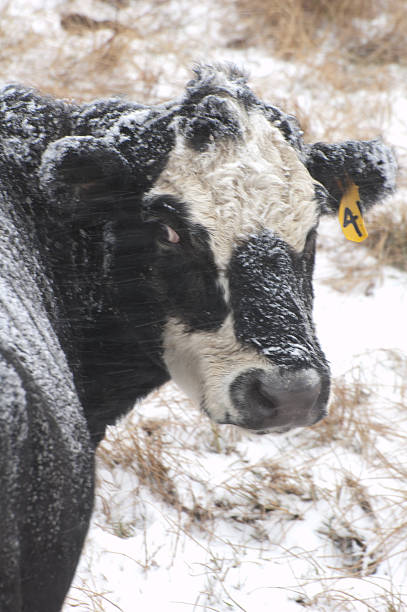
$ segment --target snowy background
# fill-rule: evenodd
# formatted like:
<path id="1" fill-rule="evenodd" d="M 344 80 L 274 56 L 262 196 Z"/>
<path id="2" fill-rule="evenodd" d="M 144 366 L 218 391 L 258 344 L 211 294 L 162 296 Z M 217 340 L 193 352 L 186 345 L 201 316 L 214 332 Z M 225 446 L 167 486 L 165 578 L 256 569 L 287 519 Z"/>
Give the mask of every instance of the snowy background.
<path id="1" fill-rule="evenodd" d="M 191 2 L 184 0 L 3 0 L 0 4 L 0 81 L 21 81 L 53 95 L 82 101 L 119 94 L 141 102 L 160 102 L 181 94 L 195 61 L 232 61 L 249 69 L 252 87 L 260 97 L 299 116 L 308 141 L 380 137 L 395 147 L 400 165 L 399 190 L 365 220 L 370 237 L 362 246 L 345 241 L 336 219 L 327 219 L 321 224 L 315 282 L 315 318 L 321 343 L 331 363 L 334 378 L 329 418 L 314 427 L 278 436 L 257 437 L 228 426 L 213 426 L 171 383 L 152 395 L 108 433 L 98 452 L 96 504 L 90 531 L 78 571 L 63 612 L 206 611 L 366 611 L 393 612 L 407 610 L 407 253 L 406 161 L 407 117 L 407 14 L 403 0 L 336 0 L 236 0 Z"/>

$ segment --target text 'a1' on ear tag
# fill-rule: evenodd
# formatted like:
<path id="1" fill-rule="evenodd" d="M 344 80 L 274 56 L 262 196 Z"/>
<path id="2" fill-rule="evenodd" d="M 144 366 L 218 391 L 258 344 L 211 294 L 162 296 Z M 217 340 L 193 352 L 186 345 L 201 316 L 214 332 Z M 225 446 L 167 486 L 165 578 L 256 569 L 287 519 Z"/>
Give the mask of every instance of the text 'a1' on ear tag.
<path id="1" fill-rule="evenodd" d="M 365 226 L 361 210 L 359 204 L 359 188 L 354 182 L 350 185 L 342 197 L 339 208 L 339 219 L 342 230 L 347 239 L 356 242 L 361 242 L 369 236 Z"/>

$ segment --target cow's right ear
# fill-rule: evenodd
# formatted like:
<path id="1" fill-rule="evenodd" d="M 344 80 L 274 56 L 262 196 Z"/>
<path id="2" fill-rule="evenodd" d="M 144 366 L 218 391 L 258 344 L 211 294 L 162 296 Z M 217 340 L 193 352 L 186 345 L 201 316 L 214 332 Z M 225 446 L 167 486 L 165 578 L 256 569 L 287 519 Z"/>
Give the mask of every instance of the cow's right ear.
<path id="1" fill-rule="evenodd" d="M 323 212 L 331 213 L 337 211 L 341 200 L 350 185 L 354 184 L 359 188 L 360 203 L 362 210 L 366 210 L 394 191 L 397 165 L 392 149 L 378 140 L 370 141 L 349 141 L 337 144 L 317 143 L 308 147 L 306 154 L 306 165 L 312 177 L 324 186 L 328 195 L 323 206 Z"/>
<path id="2" fill-rule="evenodd" d="M 44 152 L 39 172 L 40 183 L 43 190 L 52 200 L 54 204 L 69 208 L 79 201 L 91 207 L 93 212 L 102 211 L 105 205 L 112 205 L 128 188 L 130 173 L 127 161 L 117 150 L 107 144 L 101 139 L 90 136 L 70 136 L 52 142 Z"/>

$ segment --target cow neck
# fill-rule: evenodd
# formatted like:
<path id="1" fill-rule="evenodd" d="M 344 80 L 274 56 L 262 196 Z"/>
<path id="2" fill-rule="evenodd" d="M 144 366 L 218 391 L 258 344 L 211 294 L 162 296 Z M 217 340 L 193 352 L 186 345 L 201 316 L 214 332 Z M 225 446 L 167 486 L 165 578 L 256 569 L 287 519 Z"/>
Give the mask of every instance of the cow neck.
<path id="1" fill-rule="evenodd" d="M 118 203 L 112 219 L 91 224 L 49 215 L 36 226 L 48 275 L 52 280 L 58 307 L 58 320 L 53 321 L 71 366 L 78 391 L 85 409 L 92 435 L 97 442 L 103 434 L 105 426 L 130 409 L 135 401 L 169 378 L 161 357 L 161 342 L 163 318 L 159 305 L 152 295 L 149 282 L 151 251 L 150 239 L 137 213 L 137 201 Z"/>

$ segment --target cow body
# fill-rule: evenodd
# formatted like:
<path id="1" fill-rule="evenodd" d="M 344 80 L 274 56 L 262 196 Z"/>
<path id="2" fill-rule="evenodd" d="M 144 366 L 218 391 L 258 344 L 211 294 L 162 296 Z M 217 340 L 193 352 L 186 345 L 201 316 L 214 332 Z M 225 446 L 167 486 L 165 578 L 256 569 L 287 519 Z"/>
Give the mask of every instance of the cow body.
<path id="1" fill-rule="evenodd" d="M 34 247 L 29 226 L 9 204 L 18 200 L 5 197 L 1 204 L 0 257 L 0 365 L 1 399 L 0 424 L 1 478 L 0 523 L 2 528 L 0 563 L 0 608 L 2 612 L 59 610 L 74 573 L 91 512 L 93 488 L 93 460 L 89 433 L 67 361 L 52 325 L 47 307 L 54 301 L 52 288 L 39 260 L 38 247 Z"/>
<path id="2" fill-rule="evenodd" d="M 394 162 L 391 152 L 379 142 L 304 145 L 296 120 L 257 99 L 247 86 L 245 77 L 234 68 L 200 67 L 181 99 L 161 106 L 146 107 L 114 99 L 82 106 L 46 99 L 24 88 L 7 87 L 0 98 L 0 271 L 1 475 L 0 520 L 4 535 L 0 549 L 0 607 L 3 612 L 59 611 L 74 572 L 92 509 L 93 451 L 108 425 L 132 408 L 136 401 L 172 377 L 217 423 L 232 423 L 260 433 L 313 424 L 324 416 L 329 393 L 329 366 L 316 338 L 312 317 L 312 277 L 317 223 L 321 214 L 334 211 L 348 181 L 359 185 L 362 207 L 368 207 L 394 188 Z"/>

